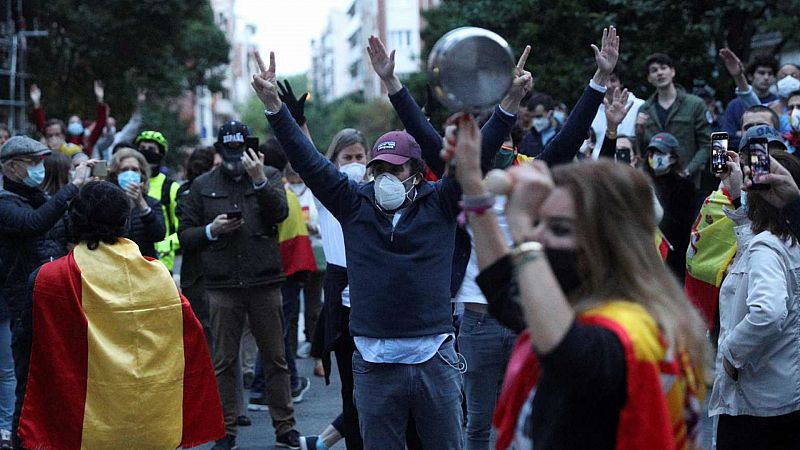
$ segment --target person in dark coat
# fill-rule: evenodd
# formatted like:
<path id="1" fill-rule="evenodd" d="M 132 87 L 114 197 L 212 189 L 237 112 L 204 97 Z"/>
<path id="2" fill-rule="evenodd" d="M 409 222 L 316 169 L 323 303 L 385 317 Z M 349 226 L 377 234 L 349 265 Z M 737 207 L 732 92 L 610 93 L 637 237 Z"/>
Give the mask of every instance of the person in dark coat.
<path id="1" fill-rule="evenodd" d="M 41 188 L 45 176 L 44 159 L 52 153 L 47 147 L 39 142 L 24 136 L 15 136 L 8 140 L 0 150 L 4 182 L 0 194 L 0 332 L 0 407 L 4 417 L 0 417 L 0 445 L 7 445 L 11 438 L 12 420 L 10 415 L 14 408 L 15 371 L 18 345 L 23 344 L 22 339 L 12 338 L 9 328 L 16 335 L 20 314 L 30 301 L 26 288 L 29 276 L 42 264 L 62 256 L 66 250 L 64 246 L 54 241 L 47 235 L 62 218 L 70 200 L 76 196 L 80 187 L 87 181 L 93 161 L 81 163 L 77 168 L 73 180 L 49 198 Z M 12 361 L 11 342 L 14 342 Z"/>

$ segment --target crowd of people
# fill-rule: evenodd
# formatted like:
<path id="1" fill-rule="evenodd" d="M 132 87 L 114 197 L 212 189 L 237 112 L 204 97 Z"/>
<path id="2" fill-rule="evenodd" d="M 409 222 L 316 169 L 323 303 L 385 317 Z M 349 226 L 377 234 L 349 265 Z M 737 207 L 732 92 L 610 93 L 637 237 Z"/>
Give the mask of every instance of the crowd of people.
<path id="1" fill-rule="evenodd" d="M 12 136 L 0 127 L 2 182 L 0 205 L 0 448 L 186 448 L 214 440 L 214 450 L 236 449 L 238 427 L 251 425 L 246 411 L 270 411 L 278 448 L 326 450 L 343 441 L 347 449 L 554 449 L 795 448 L 800 438 L 800 249 L 800 159 L 800 68 L 760 56 L 746 66 L 727 48 L 719 54 L 737 89 L 724 114 L 707 86 L 690 93 L 674 82 L 678 68 L 667 54 L 655 53 L 644 60 L 653 95 L 640 100 L 626 90 L 617 29 L 609 26 L 593 51 L 597 67 L 573 108 L 535 89 L 533 75 L 525 69 L 530 47 L 519 58 L 509 91 L 494 109 L 476 117 L 459 112 L 439 127 L 429 119 L 394 72 L 394 56 L 377 37 L 370 37 L 366 51 L 405 130 L 387 132 L 371 144 L 359 129 L 341 129 L 324 152 L 315 144 L 303 110 L 308 93 L 296 97 L 289 83 L 277 82 L 275 54 L 265 63 L 257 52 L 258 71 L 251 82 L 274 137 L 260 144 L 247 125 L 233 119 L 220 126 L 214 147 L 191 151 L 181 182 L 162 165 L 170 146 L 162 131 L 142 129 L 143 90 L 130 121 L 119 132 L 105 102 L 102 82 L 95 82 L 96 120 L 46 119 L 39 88 L 30 88 L 36 134 Z M 315 357 L 314 375 L 341 379 L 341 410 L 325 429 L 300 435 L 293 408 L 309 388 L 310 378 L 300 375 L 295 358 Z M 711 172 L 711 135 L 727 132 L 723 169 Z M 304 302 L 304 345 L 298 344 L 300 302 Z M 705 423 L 714 435 L 704 441 Z"/>

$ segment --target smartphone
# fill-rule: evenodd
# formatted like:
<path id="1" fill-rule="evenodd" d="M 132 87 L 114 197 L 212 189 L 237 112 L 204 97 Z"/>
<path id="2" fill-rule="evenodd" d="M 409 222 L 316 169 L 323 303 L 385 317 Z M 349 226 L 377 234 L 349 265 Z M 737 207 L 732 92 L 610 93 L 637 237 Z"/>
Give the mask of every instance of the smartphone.
<path id="1" fill-rule="evenodd" d="M 728 171 L 727 160 L 728 139 L 729 139 L 728 133 L 722 132 L 716 132 L 711 134 L 711 162 L 710 166 L 712 174 L 723 174 Z"/>
<path id="2" fill-rule="evenodd" d="M 756 176 L 770 174 L 770 163 L 768 146 L 768 142 L 767 138 L 754 138 L 749 141 L 747 156 L 747 163 L 750 169 L 750 179 L 752 183 L 749 189 L 758 190 L 764 190 L 769 188 L 769 185 L 755 183 Z"/>
<path id="3" fill-rule="evenodd" d="M 229 220 L 242 219 L 242 211 L 231 211 L 226 213 L 226 218 Z"/>
<path id="4" fill-rule="evenodd" d="M 259 142 L 259 138 L 256 136 L 249 136 L 245 138 L 245 147 L 248 148 L 252 149 L 253 151 L 257 153 L 258 152 Z"/>
<path id="5" fill-rule="evenodd" d="M 616 162 L 622 162 L 630 165 L 632 158 L 632 149 L 627 147 L 616 148 L 615 157 Z"/>
<path id="6" fill-rule="evenodd" d="M 92 167 L 91 174 L 92 177 L 108 177 L 108 166 L 106 160 L 101 160 L 96 162 L 96 164 Z"/>

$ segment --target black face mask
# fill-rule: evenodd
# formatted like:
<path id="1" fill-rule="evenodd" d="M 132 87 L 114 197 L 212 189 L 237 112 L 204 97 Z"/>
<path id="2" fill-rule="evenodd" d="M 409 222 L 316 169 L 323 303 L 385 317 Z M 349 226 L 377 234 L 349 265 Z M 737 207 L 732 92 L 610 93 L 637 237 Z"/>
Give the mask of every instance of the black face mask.
<path id="1" fill-rule="evenodd" d="M 148 163 L 151 165 L 160 165 L 163 159 L 163 155 L 159 152 L 147 151 L 140 151 L 143 155 Z"/>
<path id="2" fill-rule="evenodd" d="M 568 295 L 578 287 L 581 282 L 577 268 L 577 251 L 573 249 L 555 249 L 545 248 L 545 254 L 552 271 L 556 278 L 563 292 Z"/>

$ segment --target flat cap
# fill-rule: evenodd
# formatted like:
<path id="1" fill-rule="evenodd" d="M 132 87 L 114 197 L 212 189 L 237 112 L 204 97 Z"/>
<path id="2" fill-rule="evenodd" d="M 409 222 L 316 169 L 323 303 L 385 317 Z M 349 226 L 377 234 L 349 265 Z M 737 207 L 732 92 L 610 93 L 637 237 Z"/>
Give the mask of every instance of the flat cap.
<path id="1" fill-rule="evenodd" d="M 0 150 L 0 161 L 4 162 L 16 157 L 33 156 L 40 156 L 52 154 L 51 153 L 50 149 L 40 142 L 25 136 L 15 136 L 6 141 Z"/>

